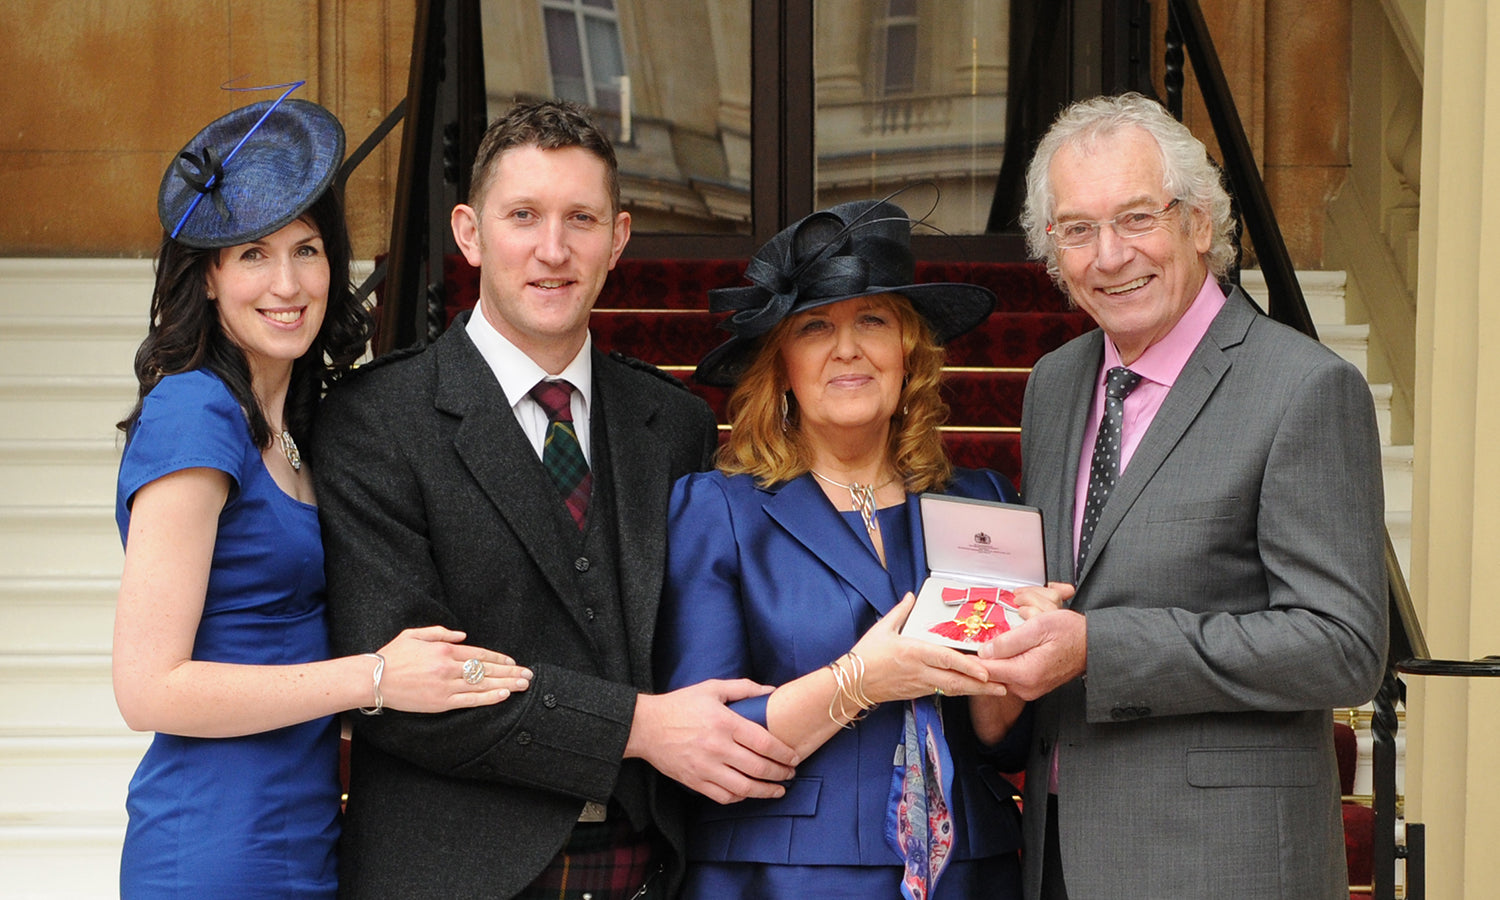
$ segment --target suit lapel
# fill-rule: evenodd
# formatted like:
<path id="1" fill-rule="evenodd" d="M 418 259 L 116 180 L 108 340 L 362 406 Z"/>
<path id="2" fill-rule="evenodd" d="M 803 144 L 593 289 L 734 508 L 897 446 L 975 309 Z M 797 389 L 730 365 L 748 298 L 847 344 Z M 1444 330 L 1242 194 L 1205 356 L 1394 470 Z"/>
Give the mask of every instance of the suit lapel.
<path id="1" fill-rule="evenodd" d="M 925 532 L 922 524 L 920 496 L 909 493 L 907 497 L 906 514 L 908 525 L 908 532 L 912 537 L 912 556 L 916 589 L 919 590 L 929 571 L 925 549 Z"/>
<path id="2" fill-rule="evenodd" d="M 647 394 L 632 390 L 620 377 L 619 365 L 595 349 L 593 360 L 595 400 L 592 416 L 595 433 L 607 434 L 609 450 L 607 461 L 593 455 L 595 465 L 608 465 L 614 491 L 615 529 L 623 613 L 629 639 L 632 671 L 650 677 L 652 644 L 665 567 L 665 526 L 671 487 L 670 456 L 662 450 L 669 436 L 657 433 L 657 402 Z"/>
<path id="3" fill-rule="evenodd" d="M 853 532 L 810 475 L 804 475 L 788 483 L 766 499 L 764 509 L 786 532 L 861 594 L 882 616 L 894 606 L 894 587 L 889 574 Z"/>
<path id="4" fill-rule="evenodd" d="M 1104 507 L 1093 537 L 1093 550 L 1077 578 L 1082 583 L 1123 518 L 1143 492 L 1155 474 L 1198 416 L 1232 365 L 1226 351 L 1242 342 L 1256 314 L 1236 287 L 1230 292 L 1224 307 L 1211 324 L 1204 338 L 1194 350 L 1150 425 Z"/>
<path id="5" fill-rule="evenodd" d="M 564 523 L 553 507 L 558 495 L 510 408 L 511 404 L 461 325 L 449 329 L 430 351 L 437 354 L 434 404 L 439 410 L 462 418 L 453 438 L 455 450 L 479 486 L 509 525 L 513 534 L 559 596 L 569 596 L 573 578 L 568 555 L 557 550 L 578 538 L 563 531 Z M 587 630 L 576 604 L 563 603 L 583 628 Z"/>
<path id="6" fill-rule="evenodd" d="M 1022 482 L 1023 502 L 1061 512 L 1056 516 L 1044 517 L 1045 540 L 1048 551 L 1048 578 L 1066 581 L 1074 578 L 1074 527 L 1077 479 L 1084 434 L 1091 414 L 1095 382 L 1103 351 L 1103 332 L 1096 330 L 1082 338 L 1077 348 L 1078 360 L 1072 363 L 1061 359 L 1057 370 L 1072 375 L 1071 383 L 1063 385 L 1052 408 L 1028 419 L 1025 427 L 1036 432 L 1026 436 L 1025 471 Z M 1055 492 L 1055 503 L 1048 503 L 1046 494 Z"/>

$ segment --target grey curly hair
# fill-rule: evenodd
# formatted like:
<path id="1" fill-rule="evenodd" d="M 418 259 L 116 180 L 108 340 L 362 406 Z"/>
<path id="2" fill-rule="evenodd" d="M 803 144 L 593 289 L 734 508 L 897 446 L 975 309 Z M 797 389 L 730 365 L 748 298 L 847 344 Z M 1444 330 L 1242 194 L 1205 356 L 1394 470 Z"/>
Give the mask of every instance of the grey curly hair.
<path id="1" fill-rule="evenodd" d="M 1231 203 L 1217 167 L 1209 161 L 1205 146 L 1157 102 L 1132 91 L 1118 96 L 1103 96 L 1073 103 L 1062 111 L 1039 143 L 1026 173 L 1026 196 L 1020 220 L 1031 256 L 1044 261 L 1050 276 L 1061 286 L 1057 249 L 1045 231 L 1054 213 L 1054 199 L 1049 169 L 1054 155 L 1066 145 L 1089 146 L 1126 128 L 1140 128 L 1154 138 L 1162 154 L 1164 187 L 1169 195 L 1180 200 L 1183 206 L 1203 211 L 1212 222 L 1212 243 L 1203 260 L 1216 279 L 1223 280 L 1236 257 L 1235 236 L 1237 224 L 1231 213 Z"/>

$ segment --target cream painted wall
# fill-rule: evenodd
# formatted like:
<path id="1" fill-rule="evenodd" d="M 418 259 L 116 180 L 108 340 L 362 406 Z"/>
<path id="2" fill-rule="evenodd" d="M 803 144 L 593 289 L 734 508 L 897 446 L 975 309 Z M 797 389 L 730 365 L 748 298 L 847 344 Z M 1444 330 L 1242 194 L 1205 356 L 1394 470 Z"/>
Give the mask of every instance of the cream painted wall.
<path id="1" fill-rule="evenodd" d="M 1489 465 L 1500 437 L 1500 308 L 1494 289 L 1500 278 L 1500 189 L 1500 55 L 1500 19 L 1486 3 L 1463 0 L 1427 0 L 1425 22 L 1421 227 L 1419 239 L 1412 592 L 1434 656 L 1469 659 L 1500 651 L 1500 479 Z M 1407 788 L 1409 818 L 1427 824 L 1427 895 L 1435 900 L 1489 900 L 1500 885 L 1500 711 L 1500 679 L 1411 678 Z"/>

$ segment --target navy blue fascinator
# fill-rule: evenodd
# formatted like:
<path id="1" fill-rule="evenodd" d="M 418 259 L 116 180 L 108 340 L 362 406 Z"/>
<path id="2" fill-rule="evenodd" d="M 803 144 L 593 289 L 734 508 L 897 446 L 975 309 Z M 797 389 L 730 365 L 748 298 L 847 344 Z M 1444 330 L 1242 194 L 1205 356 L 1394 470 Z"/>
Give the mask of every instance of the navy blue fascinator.
<path id="1" fill-rule="evenodd" d="M 158 199 L 158 215 L 168 234 L 182 244 L 199 249 L 219 248 L 249 242 L 273 233 L 299 217 L 333 184 L 344 154 L 345 138 L 342 126 L 331 112 L 312 102 L 286 99 L 285 92 L 280 98 L 243 106 L 210 123 L 179 152 L 163 176 Z"/>
<path id="2" fill-rule="evenodd" d="M 699 384 L 732 387 L 751 362 L 763 336 L 789 315 L 848 299 L 891 292 L 906 297 L 942 344 L 978 325 L 991 313 L 997 300 L 990 290 L 976 285 L 953 283 L 913 284 L 916 264 L 910 246 L 912 222 L 903 209 L 885 199 L 849 202 L 815 212 L 778 233 L 753 255 L 745 274 L 751 285 L 709 290 L 710 311 L 734 313 L 718 324 L 733 337 L 706 354 L 693 375 Z"/>

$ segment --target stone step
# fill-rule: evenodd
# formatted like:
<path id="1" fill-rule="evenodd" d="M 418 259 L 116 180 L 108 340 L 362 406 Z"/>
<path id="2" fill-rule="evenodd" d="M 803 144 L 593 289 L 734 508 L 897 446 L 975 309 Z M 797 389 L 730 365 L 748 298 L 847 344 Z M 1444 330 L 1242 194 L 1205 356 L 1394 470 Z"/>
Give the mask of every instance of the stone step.
<path id="1" fill-rule="evenodd" d="M 93 320 L 101 317 L 132 316 L 141 324 L 142 333 L 149 314 L 153 277 L 153 261 L 149 259 L 100 259 L 0 258 L 0 278 L 11 314 L 60 316 L 75 320 Z"/>
<path id="2" fill-rule="evenodd" d="M 128 373 L 120 375 L 36 375 L 0 374 L 0 422 L 6 423 L 3 438 L 31 440 L 111 440 L 119 433 L 114 424 L 131 412 L 137 390 L 137 381 Z"/>
<path id="3" fill-rule="evenodd" d="M 4 503 L 25 506 L 40 505 L 113 504 L 122 437 L 118 432 L 110 439 L 74 440 L 0 439 L 0 471 L 5 473 Z"/>
<path id="4" fill-rule="evenodd" d="M 108 655 L 111 651 L 114 613 L 119 585 L 118 572 L 111 577 L 89 578 L 62 576 L 31 578 L 0 576 L 0 659 L 9 654 Z"/>
<path id="5" fill-rule="evenodd" d="M 119 896 L 118 870 L 126 818 L 122 805 L 118 813 L 102 816 L 68 810 L 16 817 L 0 816 L 0 878 L 4 884 L 4 896 L 13 900 L 94 900 Z"/>
<path id="6" fill-rule="evenodd" d="M 27 739 L 59 740 L 131 737 L 118 711 L 112 687 L 109 654 L 0 654 L 0 741 Z M 0 810 L 5 810 L 5 792 L 0 790 Z"/>
<path id="7" fill-rule="evenodd" d="M 24 578 L 67 577 L 92 579 L 118 577 L 123 560 L 123 551 L 113 516 L 113 507 L 99 504 L 64 506 L 0 506 L 0 575 Z"/>
<path id="8" fill-rule="evenodd" d="M 1384 445 L 1382 449 L 1382 467 L 1387 511 L 1402 511 L 1410 513 L 1413 487 L 1413 454 L 1414 448 L 1410 445 Z"/>
<path id="9" fill-rule="evenodd" d="M 0 359 L 6 360 L 7 371 L 37 375 L 127 375 L 132 372 L 135 352 L 146 334 L 146 316 L 99 316 L 85 320 L 74 316 L 29 315 L 25 316 L 0 316 Z"/>
<path id="10" fill-rule="evenodd" d="M 118 737 L 0 737 L 0 822 L 24 822 L 29 817 L 42 817 L 59 808 L 74 810 L 102 824 L 113 821 L 124 824 L 124 805 L 130 780 L 152 737 L 148 734 L 128 734 Z"/>
<path id="11" fill-rule="evenodd" d="M 1411 548 L 1412 544 L 1411 527 L 1411 510 L 1398 511 L 1387 511 L 1385 518 L 1387 531 L 1396 555 L 1401 565 L 1403 576 L 1409 581 L 1411 574 Z"/>
<path id="12" fill-rule="evenodd" d="M 1342 324 L 1346 322 L 1345 289 L 1347 277 L 1343 270 L 1328 271 L 1298 271 L 1297 278 L 1312 318 L 1321 333 L 1325 324 Z M 1245 269 L 1240 274 L 1241 288 L 1265 309 L 1269 296 L 1263 271 L 1256 269 Z"/>
<path id="13" fill-rule="evenodd" d="M 1377 383 L 1369 385 L 1373 400 L 1380 443 L 1384 446 L 1391 446 L 1391 408 L 1393 393 L 1392 386 L 1388 383 Z"/>
<path id="14" fill-rule="evenodd" d="M 1318 325 L 1320 340 L 1344 359 L 1356 366 L 1363 373 L 1368 374 L 1369 325 Z"/>

